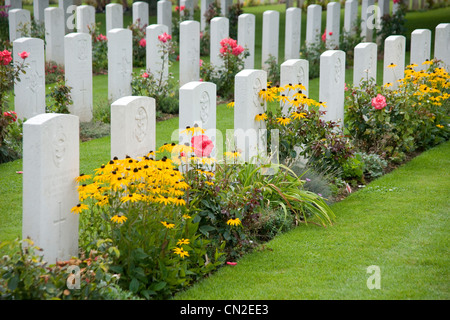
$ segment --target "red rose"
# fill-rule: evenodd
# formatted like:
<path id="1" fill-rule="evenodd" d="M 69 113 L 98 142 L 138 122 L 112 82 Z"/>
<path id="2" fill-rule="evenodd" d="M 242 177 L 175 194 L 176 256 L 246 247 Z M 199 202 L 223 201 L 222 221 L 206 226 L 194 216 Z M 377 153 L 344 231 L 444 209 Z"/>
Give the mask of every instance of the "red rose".
<path id="1" fill-rule="evenodd" d="M 17 54 L 21 57 L 21 58 L 25 60 L 29 55 L 29 53 L 25 51 L 22 52 Z"/>
<path id="2" fill-rule="evenodd" d="M 146 40 L 147 39 L 143 38 L 139 41 L 139 46 L 144 47 L 146 46 Z"/>
<path id="3" fill-rule="evenodd" d="M 196 136 L 193 136 L 191 140 L 191 144 L 194 149 L 194 152 L 197 157 L 206 157 L 210 155 L 214 146 L 213 142 L 205 135 L 200 135 Z"/>

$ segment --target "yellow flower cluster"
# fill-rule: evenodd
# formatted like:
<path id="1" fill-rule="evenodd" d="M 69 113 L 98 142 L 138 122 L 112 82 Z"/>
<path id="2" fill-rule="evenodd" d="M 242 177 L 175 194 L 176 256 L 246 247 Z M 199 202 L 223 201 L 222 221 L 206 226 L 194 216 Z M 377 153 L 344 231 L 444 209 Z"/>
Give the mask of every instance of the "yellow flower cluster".
<path id="1" fill-rule="evenodd" d="M 188 251 L 183 248 L 183 245 L 188 245 L 190 244 L 190 240 L 188 239 L 179 239 L 178 243 L 177 241 L 177 245 L 178 247 L 173 248 L 174 253 L 178 255 L 182 258 L 186 257 L 185 256 L 189 257 L 189 255 Z"/>
<path id="2" fill-rule="evenodd" d="M 186 205 L 183 198 L 186 189 L 190 187 L 185 181 L 183 175 L 173 164 L 171 160 L 165 157 L 159 160 L 153 160 L 154 152 L 152 152 L 143 157 L 138 159 L 134 159 L 129 157 L 120 160 L 116 158 L 96 169 L 93 177 L 85 175 L 80 175 L 76 180 L 82 184 L 78 186 L 78 190 L 80 203 L 72 209 L 72 212 L 79 213 L 84 210 L 88 209 L 88 205 L 81 203 L 87 200 L 92 200 L 94 204 L 101 207 L 112 204 L 115 201 L 122 205 L 129 203 L 144 202 L 149 204 L 154 203 L 179 206 Z M 123 224 L 127 219 L 124 215 L 116 215 L 110 219 L 111 221 Z M 88 180 L 93 181 L 88 184 L 82 182 L 87 182 Z"/>

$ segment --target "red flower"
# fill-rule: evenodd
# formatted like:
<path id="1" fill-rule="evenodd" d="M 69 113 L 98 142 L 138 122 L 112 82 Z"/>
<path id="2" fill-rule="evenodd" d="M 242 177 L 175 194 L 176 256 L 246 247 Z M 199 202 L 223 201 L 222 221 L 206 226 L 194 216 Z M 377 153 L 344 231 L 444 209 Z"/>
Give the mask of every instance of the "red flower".
<path id="1" fill-rule="evenodd" d="M 232 54 L 236 56 L 237 56 L 243 52 L 244 50 L 245 49 L 241 46 L 240 45 L 236 46 L 234 49 L 233 47 Z"/>
<path id="2" fill-rule="evenodd" d="M 139 41 L 139 46 L 144 47 L 146 47 L 146 40 L 147 39 L 143 38 Z"/>
<path id="3" fill-rule="evenodd" d="M 3 115 L 5 118 L 9 118 L 8 120 L 15 122 L 17 121 L 17 115 L 15 111 L 5 111 L 3 114 Z"/>
<path id="4" fill-rule="evenodd" d="M 372 100 L 372 105 L 375 109 L 380 110 L 387 106 L 386 99 L 383 95 L 379 94 L 374 98 Z"/>
<path id="5" fill-rule="evenodd" d="M 17 54 L 21 57 L 21 58 L 25 60 L 29 55 L 29 53 L 25 51 L 22 52 Z"/>
<path id="6" fill-rule="evenodd" d="M 333 34 L 333 32 L 329 32 L 329 35 L 332 36 Z"/>
<path id="7" fill-rule="evenodd" d="M 197 157 L 206 157 L 210 155 L 214 146 L 213 142 L 205 135 L 200 135 L 196 136 L 193 136 L 191 140 L 191 144 L 194 149 L 194 152 Z"/>
<path id="8" fill-rule="evenodd" d="M 100 36 L 97 36 L 96 40 L 99 41 L 106 41 L 107 39 L 107 37 L 102 34 L 98 35 Z"/>
<path id="9" fill-rule="evenodd" d="M 325 28 L 324 32 L 321 37 L 322 41 L 325 42 L 326 40 L 326 30 Z"/>
<path id="10" fill-rule="evenodd" d="M 165 32 L 163 34 L 158 36 L 158 40 L 164 43 L 167 42 L 167 41 L 172 39 L 171 35 L 170 35 Z"/>
<path id="11" fill-rule="evenodd" d="M 148 78 L 149 76 L 149 74 L 145 72 L 142 74 L 143 79 L 144 78 Z"/>
<path id="12" fill-rule="evenodd" d="M 7 65 L 12 61 L 11 52 L 5 49 L 4 51 L 0 51 L 0 63 L 4 64 L 2 65 Z"/>
<path id="13" fill-rule="evenodd" d="M 235 262 L 227 262 L 228 265 L 232 265 L 233 266 L 238 264 Z"/>

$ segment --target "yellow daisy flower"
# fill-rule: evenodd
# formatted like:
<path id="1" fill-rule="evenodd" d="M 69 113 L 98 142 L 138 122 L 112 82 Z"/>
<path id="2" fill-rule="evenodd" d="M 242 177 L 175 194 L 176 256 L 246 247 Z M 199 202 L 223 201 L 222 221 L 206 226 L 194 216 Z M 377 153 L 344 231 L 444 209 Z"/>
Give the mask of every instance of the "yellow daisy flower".
<path id="1" fill-rule="evenodd" d="M 430 65 L 434 62 L 432 60 L 426 59 L 427 60 L 423 62 L 422 65 Z"/>
<path id="2" fill-rule="evenodd" d="M 182 248 L 177 247 L 173 249 L 174 253 L 178 255 L 182 258 L 186 257 L 185 256 L 189 257 L 189 253 Z"/>
<path id="3" fill-rule="evenodd" d="M 297 120 L 305 118 L 306 114 L 307 113 L 305 113 L 294 111 L 291 115 L 292 119 L 299 119 Z"/>
<path id="4" fill-rule="evenodd" d="M 187 244 L 185 245 L 190 244 L 190 240 L 188 239 L 186 239 L 182 238 L 184 239 L 179 239 L 179 242 L 178 240 L 177 245 L 182 245 Z"/>
<path id="5" fill-rule="evenodd" d="M 267 120 L 267 115 L 265 113 L 261 113 L 255 116 L 255 121 L 258 121 Z"/>
<path id="6" fill-rule="evenodd" d="M 386 67 L 390 68 L 394 68 L 398 66 L 397 65 L 393 63 L 391 63 Z"/>
<path id="7" fill-rule="evenodd" d="M 116 215 L 111 218 L 111 221 L 116 223 L 123 224 L 125 221 L 126 223 L 127 217 L 120 215 Z"/>
<path id="8" fill-rule="evenodd" d="M 164 221 L 161 221 L 161 222 L 167 229 L 171 229 L 175 227 L 175 224 L 168 223 Z"/>
<path id="9" fill-rule="evenodd" d="M 239 218 L 234 218 L 236 219 L 230 219 L 227 221 L 227 225 L 233 226 L 237 226 L 241 225 L 241 222 Z"/>
<path id="10" fill-rule="evenodd" d="M 438 124 L 435 126 L 441 129 L 445 127 L 444 126 L 439 124 Z"/>
<path id="11" fill-rule="evenodd" d="M 76 181 L 77 183 L 86 181 L 87 180 L 91 179 L 91 176 L 90 175 L 80 174 L 80 176 L 76 178 Z"/>
<path id="12" fill-rule="evenodd" d="M 234 108 L 235 104 L 234 100 L 233 100 L 225 106 L 229 107 L 227 108 Z"/>
<path id="13" fill-rule="evenodd" d="M 78 204 L 74 207 L 71 209 L 71 212 L 78 214 L 84 210 L 88 209 L 89 207 L 87 205 L 83 204 L 79 204 L 81 203 Z"/>
<path id="14" fill-rule="evenodd" d="M 283 116 L 284 117 L 281 117 L 277 118 L 277 123 L 279 123 L 283 125 L 284 126 L 290 123 L 291 119 Z"/>

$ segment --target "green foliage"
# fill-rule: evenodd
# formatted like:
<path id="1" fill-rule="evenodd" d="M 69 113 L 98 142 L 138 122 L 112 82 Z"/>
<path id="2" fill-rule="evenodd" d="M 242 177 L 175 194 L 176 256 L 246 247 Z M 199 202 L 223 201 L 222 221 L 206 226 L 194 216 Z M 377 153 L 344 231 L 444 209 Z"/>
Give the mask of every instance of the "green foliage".
<path id="1" fill-rule="evenodd" d="M 46 60 L 45 65 L 45 83 L 47 84 L 51 84 L 57 82 L 60 77 L 64 77 L 64 66 L 56 64 L 55 62 L 51 61 L 47 62 Z"/>
<path id="2" fill-rule="evenodd" d="M 406 19 L 405 18 L 407 8 L 404 2 L 400 1 L 397 5 L 398 7 L 397 11 L 390 15 L 385 15 L 381 17 L 381 29 L 377 32 L 377 36 L 380 36 L 380 40 L 378 48 L 378 52 L 383 52 L 384 48 L 384 43 L 386 38 L 392 35 L 401 35 L 406 36 L 407 30 L 405 26 Z"/>
<path id="3" fill-rule="evenodd" d="M 74 104 L 70 94 L 71 87 L 67 86 L 64 79 L 61 75 L 58 79 L 56 84 L 47 95 L 47 98 L 49 98 L 49 101 L 46 106 L 46 113 L 58 113 L 69 114 L 69 105 Z"/>
<path id="4" fill-rule="evenodd" d="M 379 155 L 375 154 L 368 154 L 363 152 L 359 152 L 355 154 L 360 156 L 364 165 L 364 175 L 369 178 L 374 179 L 380 177 L 384 174 L 384 170 L 387 166 L 387 161 L 381 158 Z"/>
<path id="5" fill-rule="evenodd" d="M 244 68 L 244 60 L 249 54 L 248 50 L 237 45 L 237 41 L 231 38 L 222 39 L 220 57 L 222 61 L 222 66 L 216 68 L 209 63 L 202 62 L 200 68 L 200 76 L 203 81 L 212 82 L 216 84 L 217 95 L 223 99 L 228 100 L 232 98 L 234 94 L 234 81 L 236 74 Z M 238 47 L 242 50 L 235 51 Z"/>
<path id="6" fill-rule="evenodd" d="M 364 168 L 364 163 L 362 158 L 360 154 L 355 154 L 354 156 L 349 158 L 343 163 L 342 168 L 342 178 L 348 181 L 362 182 L 363 180 Z"/>
<path id="7" fill-rule="evenodd" d="M 278 64 L 277 59 L 273 55 L 269 54 L 269 57 L 267 61 L 265 61 L 265 64 L 268 65 L 267 72 L 267 81 L 271 83 L 272 87 L 273 86 L 279 85 L 280 79 L 280 64 Z"/>
<path id="8" fill-rule="evenodd" d="M 133 298 L 130 294 L 122 291 L 116 284 L 119 277 L 110 273 L 108 267 L 116 251 L 110 250 L 106 253 L 92 252 L 88 258 L 74 259 L 49 265 L 39 253 L 42 249 L 34 245 L 30 239 L 0 242 L 0 250 L 2 258 L 2 267 L 0 271 L 0 300 L 38 300 L 49 299 L 80 300 L 93 299 L 97 300 L 104 299 L 118 299 Z M 79 267 L 79 288 L 69 289 L 67 283 L 73 280 L 72 284 L 77 284 L 75 278 L 69 278 L 71 266 Z M 96 249 L 103 250 L 99 245 Z"/>
<path id="9" fill-rule="evenodd" d="M 100 23 L 97 23 L 97 25 L 89 27 L 89 32 L 92 38 L 92 68 L 93 74 L 106 74 L 108 67 L 108 55 L 107 38 L 103 34 L 99 33 Z"/>
<path id="10" fill-rule="evenodd" d="M 347 91 L 346 103 L 347 109 L 345 123 L 355 145 L 360 151 L 377 154 L 386 160 L 397 161 L 403 160 L 406 152 L 429 148 L 447 140 L 449 136 L 448 119 L 449 98 L 448 73 L 434 64 L 426 71 L 415 71 L 413 66 L 408 66 L 405 72 L 405 78 L 398 81 L 399 88 L 395 90 L 389 87 L 391 83 L 381 87 L 376 86 L 372 79 L 362 82 L 361 88 L 353 88 Z M 377 96 L 385 99 L 385 106 L 375 108 L 374 102 Z"/>
<path id="11" fill-rule="evenodd" d="M 135 22 L 127 27 L 132 31 L 132 38 L 133 60 L 133 67 L 145 67 L 146 63 L 146 29 L 147 25 L 140 26 L 139 21 Z"/>

